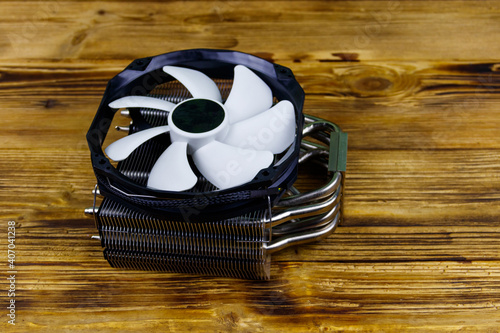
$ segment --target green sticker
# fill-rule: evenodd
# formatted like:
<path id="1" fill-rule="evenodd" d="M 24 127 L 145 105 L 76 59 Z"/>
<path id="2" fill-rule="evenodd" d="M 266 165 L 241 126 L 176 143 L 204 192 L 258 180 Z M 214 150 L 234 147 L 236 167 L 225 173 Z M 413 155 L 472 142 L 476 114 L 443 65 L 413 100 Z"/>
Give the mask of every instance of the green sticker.
<path id="1" fill-rule="evenodd" d="M 328 170 L 334 172 L 336 171 L 345 172 L 346 170 L 347 155 L 348 137 L 347 133 L 341 132 L 331 132 L 330 139 L 330 152 Z"/>

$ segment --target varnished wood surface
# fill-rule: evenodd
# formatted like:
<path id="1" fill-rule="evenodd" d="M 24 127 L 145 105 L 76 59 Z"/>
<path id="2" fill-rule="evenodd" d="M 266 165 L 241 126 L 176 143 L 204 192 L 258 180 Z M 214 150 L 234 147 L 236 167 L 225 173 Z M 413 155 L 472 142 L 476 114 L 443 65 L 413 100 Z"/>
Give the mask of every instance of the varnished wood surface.
<path id="1" fill-rule="evenodd" d="M 495 1 L 249 1 L 127 2 L 107 1 L 0 1 L 0 109 L 2 128 L 0 132 L 0 247 L 7 253 L 7 221 L 16 221 L 16 326 L 7 324 L 7 258 L 2 255 L 1 331 L 47 331 L 284 332 L 498 332 L 500 325 L 500 3 Z M 89 238 L 96 233 L 93 220 L 83 217 L 83 208 L 91 205 L 94 182 L 85 136 L 108 80 L 136 58 L 177 50 L 200 47 L 232 49 L 252 53 L 291 68 L 306 92 L 305 112 L 336 122 L 349 134 L 348 166 L 345 195 L 345 220 L 333 235 L 319 243 L 288 249 L 273 256 L 271 281 L 254 281 L 164 273 L 115 270 L 103 259 L 99 243 Z"/>

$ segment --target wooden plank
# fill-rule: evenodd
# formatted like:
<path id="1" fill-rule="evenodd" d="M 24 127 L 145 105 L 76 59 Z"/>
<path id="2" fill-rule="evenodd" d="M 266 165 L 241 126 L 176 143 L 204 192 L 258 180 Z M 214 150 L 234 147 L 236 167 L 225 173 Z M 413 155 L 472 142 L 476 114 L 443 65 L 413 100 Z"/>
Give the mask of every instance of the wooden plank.
<path id="1" fill-rule="evenodd" d="M 499 3 L 494 1 L 468 2 L 430 1 L 358 1 L 354 2 L 296 1 L 271 1 L 233 2 L 126 2 L 83 1 L 31 2 L 2 1 L 0 19 L 1 59 L 87 59 L 97 61 L 103 59 L 132 59 L 178 49 L 203 47 L 233 49 L 254 53 L 264 52 L 275 54 L 276 60 L 308 58 L 313 53 L 316 59 L 339 60 L 338 53 L 356 53 L 361 60 L 429 60 L 456 59 L 469 61 L 495 59 L 500 50 L 497 41 Z"/>
<path id="2" fill-rule="evenodd" d="M 344 226 L 375 225 L 403 226 L 408 225 L 460 225 L 464 226 L 477 225 L 498 225 L 499 207 L 495 204 L 500 198 L 500 186 L 498 182 L 492 182 L 500 173 L 500 155 L 489 150 L 401 151 L 381 150 L 370 151 L 362 150 L 353 150 L 348 153 L 349 164 L 346 184 L 345 219 Z M 57 210 L 67 208 L 80 209 L 89 205 L 91 200 L 90 192 L 95 183 L 87 150 L 82 146 L 78 149 L 26 149 L 18 150 L 10 149 L 0 150 L 1 164 L 0 186 L 11 190 L 0 192 L 0 197 L 7 206 L 3 214 L 10 208 L 19 213 L 19 206 L 32 206 L 33 213 L 39 216 L 56 216 L 61 219 L 67 211 L 60 215 Z M 18 218 L 23 215 L 9 215 L 9 218 Z M 301 183 L 306 183 L 310 178 L 306 177 Z"/>
<path id="3" fill-rule="evenodd" d="M 378 62 L 355 64 L 349 62 L 327 63 L 310 61 L 306 63 L 283 62 L 293 70 L 307 95 L 304 112 L 321 116 L 338 123 L 351 135 L 350 149 L 399 149 L 500 148 L 500 140 L 496 132 L 500 126 L 500 112 L 496 106 L 500 85 L 500 75 L 496 63 L 482 63 L 468 64 L 459 62 L 441 63 L 395 63 L 382 65 Z M 119 71 L 114 65 L 108 68 L 108 64 L 87 66 L 83 64 L 66 64 L 55 68 L 45 62 L 27 67 L 20 67 L 4 65 L 0 69 L 5 79 L 0 84 L 0 94 L 3 100 L 3 122 L 6 128 L 0 135 L 8 147 L 41 145 L 51 147 L 81 139 L 87 129 L 82 123 L 88 123 L 98 106 L 107 81 Z M 43 141 L 27 142 L 30 138 L 13 134 L 24 131 L 45 136 Z M 62 129 L 59 122 L 43 123 L 44 128 L 40 128 L 39 122 L 49 115 L 65 121 Z M 64 141 L 57 136 L 58 131 L 66 132 Z M 69 131 L 78 135 L 68 136 Z M 22 101 L 16 96 L 24 96 Z M 382 82 L 384 86 L 376 86 Z"/>
<path id="4" fill-rule="evenodd" d="M 269 282 L 262 282 L 147 272 L 139 272 L 109 269 L 88 233 L 92 228 L 90 220 L 72 220 L 23 222 L 19 227 L 20 261 L 20 307 L 30 309 L 22 314 L 32 327 L 46 328 L 50 326 L 71 329 L 112 327 L 117 318 L 130 329 L 142 325 L 165 325 L 172 324 L 180 330 L 181 321 L 186 319 L 186 310 L 197 319 L 187 321 L 185 325 L 202 326 L 207 330 L 218 329 L 222 321 L 238 329 L 252 328 L 259 330 L 279 330 L 279 325 L 292 319 L 296 330 L 312 329 L 318 322 L 327 327 L 334 325 L 347 325 L 353 330 L 360 323 L 352 323 L 360 316 L 370 317 L 370 324 L 362 326 L 366 330 L 376 323 L 379 328 L 411 328 L 408 319 L 415 325 L 436 325 L 428 330 L 476 325 L 483 328 L 493 328 L 499 321 L 497 312 L 500 269 L 498 262 L 498 233 L 492 233 L 490 227 L 414 227 L 404 228 L 358 227 L 342 228 L 325 242 L 285 251 L 275 256 L 273 267 L 275 278 Z M 95 309 L 100 309 L 100 316 L 95 314 Z M 79 316 L 75 317 L 73 311 L 78 311 Z M 457 257 L 465 254 L 469 258 Z"/>

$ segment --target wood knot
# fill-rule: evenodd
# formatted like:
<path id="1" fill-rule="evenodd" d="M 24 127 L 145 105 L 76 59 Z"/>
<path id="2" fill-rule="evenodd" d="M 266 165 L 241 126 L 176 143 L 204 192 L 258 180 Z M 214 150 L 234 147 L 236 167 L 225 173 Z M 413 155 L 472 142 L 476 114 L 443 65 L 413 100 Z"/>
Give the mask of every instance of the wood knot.
<path id="1" fill-rule="evenodd" d="M 332 56 L 338 57 L 343 61 L 345 61 L 350 62 L 350 61 L 354 62 L 358 62 L 359 60 L 359 54 L 357 53 L 352 53 L 343 52 L 339 53 L 332 53 Z"/>
<path id="2" fill-rule="evenodd" d="M 265 52 L 257 52 L 253 54 L 256 55 L 256 56 L 264 59 L 268 61 L 273 63 L 275 62 L 273 58 L 274 56 L 274 54 L 273 53 Z"/>
<path id="3" fill-rule="evenodd" d="M 392 82 L 386 78 L 380 77 L 366 77 L 358 80 L 353 83 L 356 87 L 357 90 L 372 92 L 382 91 L 388 89 L 392 84 Z"/>
<path id="4" fill-rule="evenodd" d="M 73 36 L 71 43 L 74 47 L 75 46 L 83 42 L 87 36 L 87 34 L 85 31 L 81 31 L 77 33 Z"/>
<path id="5" fill-rule="evenodd" d="M 44 107 L 47 108 L 51 108 L 55 107 L 58 103 L 57 100 L 51 99 L 47 99 L 46 101 L 42 102 Z"/>
<path id="6" fill-rule="evenodd" d="M 341 75 L 341 80 L 343 84 L 350 89 L 350 94 L 360 97 L 378 97 L 400 95 L 405 95 L 409 92 L 412 92 L 417 85 L 412 76 L 401 73 L 394 69 L 380 66 L 355 66 L 350 68 Z"/>

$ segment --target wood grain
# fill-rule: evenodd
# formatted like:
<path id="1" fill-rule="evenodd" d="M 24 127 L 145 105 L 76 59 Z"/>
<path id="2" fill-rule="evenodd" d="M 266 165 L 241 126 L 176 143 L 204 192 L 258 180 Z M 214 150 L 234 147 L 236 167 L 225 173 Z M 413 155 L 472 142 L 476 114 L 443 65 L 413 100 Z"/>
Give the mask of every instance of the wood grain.
<path id="1" fill-rule="evenodd" d="M 500 3 L 496 1 L 216 1 L 163 2 L 109 1 L 0 1 L 0 91 L 2 126 L 0 133 L 0 247 L 7 249 L 7 221 L 16 221 L 16 326 L 6 323 L 8 282 L 2 277 L 2 331 L 84 331 L 317 332 L 498 332 L 500 325 L 500 134 L 500 47 L 498 41 Z M 249 281 L 226 278 L 111 269 L 103 258 L 99 243 L 89 237 L 96 233 L 93 220 L 83 217 L 83 208 L 91 205 L 94 182 L 85 136 L 108 80 L 136 58 L 195 47 L 226 48 L 252 53 L 291 68 L 306 93 L 304 112 L 336 122 L 349 134 L 348 166 L 345 195 L 345 220 L 333 235 L 321 242 L 289 249 L 273 255 L 271 282 Z M 313 179 L 302 179 L 303 186 L 310 186 Z"/>

